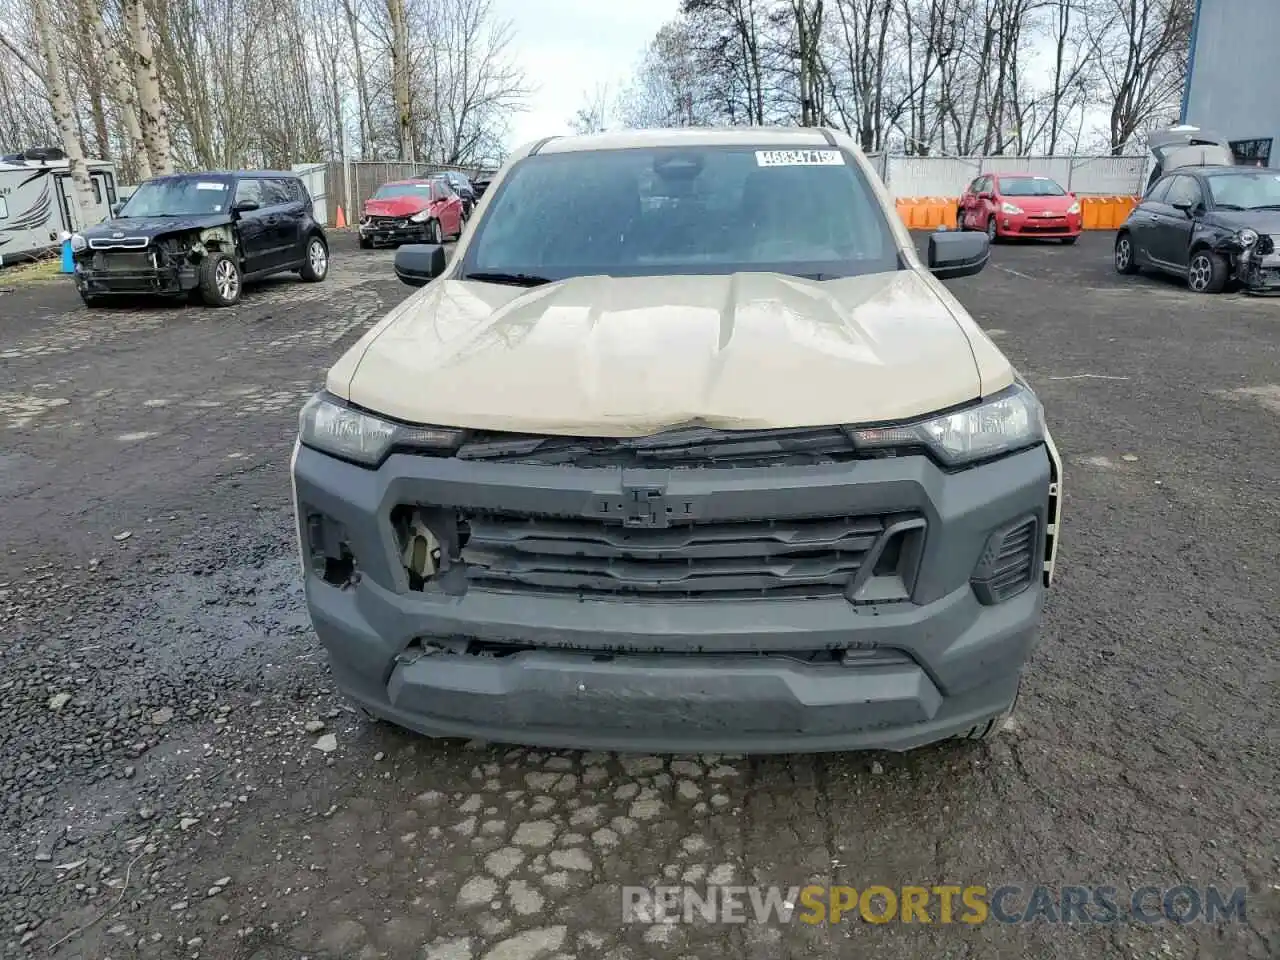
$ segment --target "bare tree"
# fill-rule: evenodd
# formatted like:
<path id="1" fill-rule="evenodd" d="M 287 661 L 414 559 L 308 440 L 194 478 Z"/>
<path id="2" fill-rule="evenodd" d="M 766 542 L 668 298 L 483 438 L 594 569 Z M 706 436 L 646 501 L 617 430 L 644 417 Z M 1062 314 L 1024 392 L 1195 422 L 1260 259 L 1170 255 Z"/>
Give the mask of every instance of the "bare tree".
<path id="1" fill-rule="evenodd" d="M 1090 32 L 1099 50 L 1098 69 L 1110 99 L 1109 147 L 1113 154 L 1121 154 L 1136 134 L 1175 102 L 1185 77 L 1192 13 L 1192 0 L 1098 0 L 1090 12 Z"/>
<path id="2" fill-rule="evenodd" d="M 391 66 L 393 93 L 395 104 L 397 137 L 399 145 L 399 159 L 412 162 L 416 159 L 415 139 L 410 99 L 409 29 L 406 13 L 405 0 L 386 0 L 387 11 L 391 30 Z"/>
<path id="3" fill-rule="evenodd" d="M 613 113 L 612 101 L 607 84 L 599 84 L 589 93 L 584 93 L 583 102 L 569 122 L 570 129 L 579 134 L 601 133 L 607 129 Z"/>
<path id="4" fill-rule="evenodd" d="M 33 0 L 31 10 L 43 67 L 43 74 L 49 97 L 71 173 L 78 207 L 77 226 L 85 227 L 96 221 L 93 215 L 94 202 L 91 182 L 77 125 L 75 110 L 64 70 L 64 54 L 60 37 L 59 25 L 54 23 L 54 13 L 49 0 Z"/>
<path id="5" fill-rule="evenodd" d="M 369 89 L 365 67 L 361 30 L 355 0 L 341 0 L 349 33 L 354 66 L 357 100 L 357 111 L 359 119 L 361 155 L 367 159 L 373 135 L 373 124 L 370 109 L 370 100 Z"/>
<path id="6" fill-rule="evenodd" d="M 109 35 L 103 17 L 102 4 L 96 0 L 80 0 L 79 11 L 91 62 L 100 59 L 105 64 L 107 77 L 116 99 L 116 104 L 127 141 L 129 159 L 135 166 L 140 179 L 148 179 L 152 176 L 151 165 L 139 120 L 137 106 L 137 88 L 125 65 L 125 60 L 113 38 Z"/>
<path id="7" fill-rule="evenodd" d="M 132 64 L 138 95 L 138 117 L 152 172 L 160 176 L 171 173 L 173 169 L 168 123 L 160 88 L 160 78 L 155 54 L 151 27 L 143 0 L 123 0 L 123 8 L 131 43 Z"/>

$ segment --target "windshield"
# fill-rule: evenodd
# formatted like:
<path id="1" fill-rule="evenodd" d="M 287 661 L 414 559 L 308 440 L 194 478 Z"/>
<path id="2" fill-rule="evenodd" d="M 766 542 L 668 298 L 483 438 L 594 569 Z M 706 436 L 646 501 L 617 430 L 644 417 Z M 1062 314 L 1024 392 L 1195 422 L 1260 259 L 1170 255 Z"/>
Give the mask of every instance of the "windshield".
<path id="1" fill-rule="evenodd" d="M 176 177 L 149 181 L 139 185 L 121 210 L 119 216 L 125 218 L 195 216 L 223 214 L 228 211 L 231 186 L 229 179 L 212 177 Z"/>
<path id="2" fill-rule="evenodd" d="M 552 280 L 585 275 L 636 276 L 773 272 L 821 278 L 897 270 L 897 247 L 879 203 L 853 161 L 835 149 L 761 150 L 751 147 L 672 147 L 545 154 L 516 163 L 492 199 L 466 255 L 462 274 L 523 274 Z"/>
<path id="3" fill-rule="evenodd" d="M 1211 176 L 1207 178 L 1215 207 L 1244 210 L 1280 206 L 1280 173 L 1260 170 L 1256 173 Z"/>
<path id="4" fill-rule="evenodd" d="M 1065 190 L 1056 182 L 1048 178 L 1036 177 L 1002 177 L 999 182 L 1001 195 L 1008 196 L 1065 196 Z"/>
<path id="5" fill-rule="evenodd" d="M 430 198 L 432 186 L 428 183 L 415 183 L 413 184 L 391 184 L 380 186 L 373 195 L 373 199 L 390 199 L 404 197 L 413 197 Z"/>

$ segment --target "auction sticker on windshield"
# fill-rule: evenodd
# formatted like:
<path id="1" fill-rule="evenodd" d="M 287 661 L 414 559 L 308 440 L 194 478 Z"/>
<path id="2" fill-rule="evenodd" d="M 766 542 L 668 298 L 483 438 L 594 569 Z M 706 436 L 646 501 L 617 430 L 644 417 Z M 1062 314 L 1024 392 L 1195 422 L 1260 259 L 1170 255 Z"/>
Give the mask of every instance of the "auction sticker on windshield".
<path id="1" fill-rule="evenodd" d="M 198 182 L 196 186 L 196 190 L 221 191 L 226 190 L 226 184 L 215 182 Z"/>
<path id="2" fill-rule="evenodd" d="M 842 153 L 838 150 L 762 150 L 754 152 L 758 166 L 830 165 L 844 165 L 845 161 Z"/>

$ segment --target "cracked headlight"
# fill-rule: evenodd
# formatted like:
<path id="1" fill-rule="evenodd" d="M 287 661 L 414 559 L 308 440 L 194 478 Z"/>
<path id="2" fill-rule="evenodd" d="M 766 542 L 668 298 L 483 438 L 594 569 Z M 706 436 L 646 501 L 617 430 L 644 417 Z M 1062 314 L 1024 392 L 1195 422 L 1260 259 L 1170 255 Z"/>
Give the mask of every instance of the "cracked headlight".
<path id="1" fill-rule="evenodd" d="M 956 466 L 994 457 L 1035 445 L 1043 440 L 1045 431 L 1042 409 L 1037 397 L 1027 388 L 1019 383 L 974 406 L 910 423 L 877 427 L 852 427 L 851 433 L 856 445 L 862 449 L 925 447 L 947 466 Z"/>
<path id="2" fill-rule="evenodd" d="M 1019 215 L 1023 213 L 1023 209 L 1009 202 L 1006 201 L 1001 203 L 1001 212 L 1010 215 Z"/>
<path id="3" fill-rule="evenodd" d="M 1247 248 L 1256 245 L 1259 239 L 1259 235 L 1255 230 L 1248 228 L 1244 228 L 1239 231 L 1236 238 L 1240 245 Z"/>
<path id="4" fill-rule="evenodd" d="M 300 413 L 299 436 L 302 444 L 332 455 L 367 466 L 377 466 L 393 448 L 400 447 L 439 452 L 453 451 L 461 440 L 463 432 L 455 429 L 408 425 L 387 420 L 356 409 L 322 392 L 309 400 Z"/>
<path id="5" fill-rule="evenodd" d="M 83 251 L 87 246 L 87 241 L 84 236 L 77 232 L 72 234 L 70 238 L 71 246 L 73 251 L 78 252 Z"/>
<path id="6" fill-rule="evenodd" d="M 1081 213 L 1081 203 L 1077 200 L 1071 204 L 1067 211 L 1068 215 L 1076 215 Z"/>
<path id="7" fill-rule="evenodd" d="M 409 220 L 414 223 L 422 223 L 427 221 L 431 217 L 430 210 L 423 210 L 410 216 Z"/>

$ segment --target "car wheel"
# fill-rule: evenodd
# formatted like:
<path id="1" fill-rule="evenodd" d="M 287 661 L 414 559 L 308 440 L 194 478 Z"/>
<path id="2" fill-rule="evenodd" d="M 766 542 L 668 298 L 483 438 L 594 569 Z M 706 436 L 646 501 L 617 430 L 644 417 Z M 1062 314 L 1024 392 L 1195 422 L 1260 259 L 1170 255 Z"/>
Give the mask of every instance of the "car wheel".
<path id="1" fill-rule="evenodd" d="M 958 231 L 964 231 L 968 229 L 965 222 L 965 209 L 962 207 L 957 208 L 956 222 Z"/>
<path id="2" fill-rule="evenodd" d="M 1064 237 L 1061 242 L 1065 245 L 1073 245 L 1077 242 L 1078 238 L 1077 236 L 1072 236 L 1068 237 Z"/>
<path id="3" fill-rule="evenodd" d="M 1132 275 L 1140 272 L 1136 260 L 1134 248 L 1129 233 L 1120 233 L 1115 241 L 1114 260 L 1115 269 L 1119 274 Z"/>
<path id="4" fill-rule="evenodd" d="M 430 220 L 427 225 L 427 244 L 432 245 L 438 245 L 443 243 L 442 229 L 438 220 Z"/>
<path id="5" fill-rule="evenodd" d="M 372 249 L 373 245 L 372 241 L 366 238 L 362 237 L 359 240 L 359 245 L 361 249 Z"/>
<path id="6" fill-rule="evenodd" d="M 1188 286 L 1193 292 L 1207 294 L 1220 293 L 1225 288 L 1228 270 L 1226 261 L 1222 256 L 1202 249 L 1193 255 L 1188 270 Z"/>
<path id="7" fill-rule="evenodd" d="M 986 233 L 990 242 L 995 244 L 999 239 L 999 235 L 997 223 L 994 214 L 988 217 L 986 228 Z"/>
<path id="8" fill-rule="evenodd" d="M 199 289 L 204 303 L 210 306 L 221 307 L 232 306 L 240 301 L 243 285 L 241 271 L 236 261 L 231 257 L 222 253 L 212 253 L 201 262 L 199 273 Z"/>
<path id="9" fill-rule="evenodd" d="M 306 253 L 306 260 L 300 272 L 301 278 L 307 282 L 320 282 L 326 278 L 328 269 L 328 252 L 326 243 L 318 236 L 314 236 L 307 242 Z"/>

